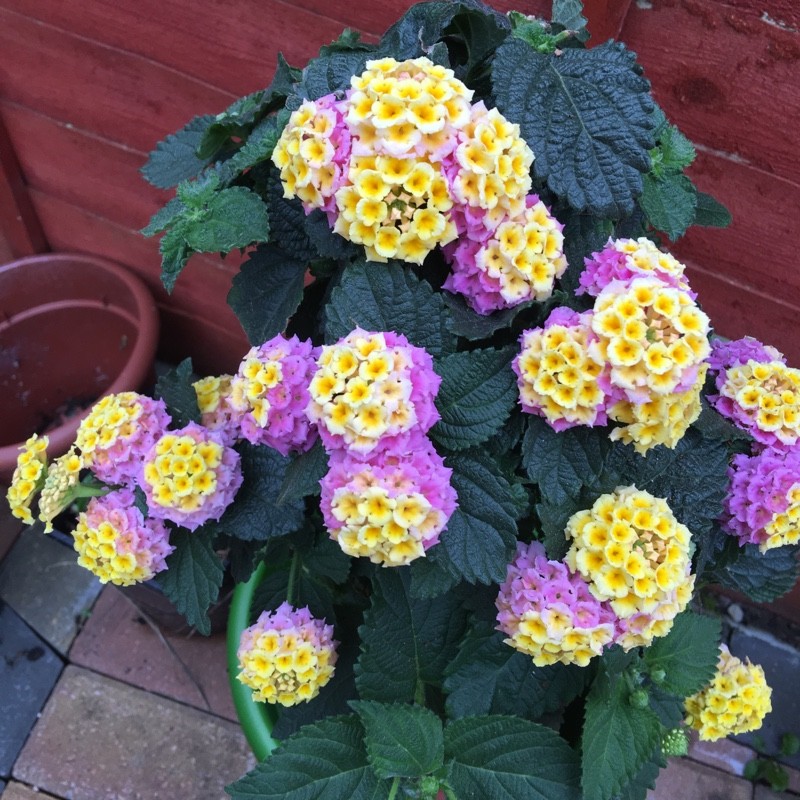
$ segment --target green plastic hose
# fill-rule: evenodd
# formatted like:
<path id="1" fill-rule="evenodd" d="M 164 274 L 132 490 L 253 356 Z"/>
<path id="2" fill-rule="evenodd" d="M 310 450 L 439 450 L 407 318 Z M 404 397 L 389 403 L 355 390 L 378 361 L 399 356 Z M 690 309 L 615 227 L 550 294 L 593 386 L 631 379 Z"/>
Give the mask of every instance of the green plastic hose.
<path id="1" fill-rule="evenodd" d="M 236 679 L 239 670 L 237 652 L 241 635 L 250 622 L 250 611 L 255 591 L 268 573 L 266 565 L 262 562 L 247 582 L 237 585 L 234 591 L 229 616 L 227 630 L 227 655 L 229 680 L 235 709 L 246 738 L 254 754 L 259 761 L 265 760 L 279 744 L 271 735 L 277 716 L 276 710 L 267 703 L 254 701 L 251 689 Z"/>

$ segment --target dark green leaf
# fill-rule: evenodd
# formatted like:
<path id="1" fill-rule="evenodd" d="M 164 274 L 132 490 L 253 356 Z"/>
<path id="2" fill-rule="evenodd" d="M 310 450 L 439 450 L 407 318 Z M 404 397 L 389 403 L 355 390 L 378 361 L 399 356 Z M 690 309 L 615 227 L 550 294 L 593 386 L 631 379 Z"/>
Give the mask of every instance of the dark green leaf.
<path id="1" fill-rule="evenodd" d="M 534 667 L 531 657 L 516 650 L 504 642 L 504 634 L 493 630 L 491 624 L 480 624 L 469 632 L 462 642 L 458 655 L 448 667 L 444 688 L 447 695 L 446 707 L 449 716 L 456 718 L 476 714 L 514 714 L 536 719 L 547 713 L 564 707 L 582 692 L 591 673 L 587 669 L 559 664 L 543 668 Z"/>
<path id="2" fill-rule="evenodd" d="M 233 800 L 357 800 L 387 800 L 391 783 L 378 778 L 368 764 L 363 728 L 355 715 L 347 717 L 329 718 L 303 728 L 281 745 L 274 753 L 241 779 L 225 788 Z"/>
<path id="3" fill-rule="evenodd" d="M 228 303 L 235 313 L 247 335 L 251 344 L 255 346 L 262 344 L 285 330 L 289 320 L 299 306 L 302 299 L 306 268 L 306 263 L 297 260 L 274 244 L 259 245 L 242 265 L 238 274 L 234 276 L 228 296 Z"/>
<path id="4" fill-rule="evenodd" d="M 335 233 L 331 228 L 326 215 L 320 209 L 316 209 L 304 218 L 304 226 L 306 235 L 320 256 L 338 261 L 347 261 L 352 260 L 360 254 L 357 246 Z"/>
<path id="5" fill-rule="evenodd" d="M 307 452 L 294 456 L 287 468 L 281 488 L 276 501 L 280 505 L 288 501 L 299 500 L 308 496 L 314 496 L 320 493 L 320 481 L 328 471 L 328 457 L 321 443 L 317 441 L 313 447 Z"/>
<path id="6" fill-rule="evenodd" d="M 319 536 L 313 547 L 309 552 L 303 567 L 315 576 L 323 576 L 338 584 L 344 583 L 348 577 L 352 562 L 351 558 L 345 554 L 337 543 L 331 539 L 323 532 Z"/>
<path id="7" fill-rule="evenodd" d="M 449 781 L 460 800 L 579 800 L 580 796 L 578 755 L 552 729 L 512 716 L 476 716 L 462 718 L 445 727 L 445 755 L 452 760 Z"/>
<path id="8" fill-rule="evenodd" d="M 478 451 L 467 451 L 449 456 L 446 463 L 454 470 L 451 481 L 458 495 L 458 507 L 451 517 L 438 545 L 428 551 L 428 557 L 454 575 L 471 583 L 490 583 L 504 580 L 507 566 L 514 552 L 517 534 L 516 521 L 527 509 L 527 498 L 523 487 L 509 479 L 491 457 Z"/>
<path id="9" fill-rule="evenodd" d="M 166 404 L 173 421 L 173 425 L 177 427 L 184 427 L 190 422 L 200 422 L 200 413 L 197 402 L 197 397 L 193 384 L 194 378 L 191 358 L 186 358 L 177 366 L 158 378 L 155 388 L 155 396 L 162 399 Z"/>
<path id="10" fill-rule="evenodd" d="M 663 763 L 663 758 L 658 748 L 651 758 L 643 764 L 633 779 L 615 796 L 615 800 L 646 800 L 649 795 L 649 791 L 655 787 L 655 783 Z"/>
<path id="11" fill-rule="evenodd" d="M 228 552 L 228 564 L 233 580 L 237 583 L 243 583 L 249 580 L 256 566 L 256 560 L 261 544 L 257 542 L 247 542 L 230 537 L 226 537 Z"/>
<path id="12" fill-rule="evenodd" d="M 574 293 L 579 286 L 580 276 L 585 268 L 585 258 L 603 249 L 613 233 L 613 224 L 607 220 L 603 220 L 587 214 L 574 213 L 570 213 L 562 220 L 565 224 L 564 232 L 564 251 L 568 261 L 568 269 L 560 279 L 559 284 L 566 292 Z"/>
<path id="13" fill-rule="evenodd" d="M 435 402 L 441 418 L 430 432 L 431 438 L 450 450 L 463 450 L 483 443 L 500 430 L 508 417 L 518 398 L 515 375 L 511 368 L 511 361 L 517 349 L 508 347 L 502 350 L 478 350 L 447 355 L 436 362 L 436 371 L 443 379 Z"/>
<path id="14" fill-rule="evenodd" d="M 291 200 L 284 199 L 282 185 L 278 173 L 271 168 L 266 184 L 266 201 L 268 209 L 272 242 L 290 259 L 306 264 L 317 257 L 317 248 L 310 240 L 306 228 L 307 222 L 306 215 L 299 200 L 295 198 Z"/>
<path id="15" fill-rule="evenodd" d="M 462 593 L 455 591 L 434 600 L 415 599 L 410 596 L 410 577 L 408 569 L 396 568 L 377 572 L 370 607 L 364 615 L 364 623 L 359 629 L 361 652 L 355 669 L 357 686 L 362 699 L 390 702 L 406 702 L 423 699 L 426 685 L 440 686 L 444 668 L 452 658 L 465 627 L 465 614 Z"/>
<path id="16" fill-rule="evenodd" d="M 444 740 L 441 720 L 429 709 L 416 706 L 394 704 L 390 705 L 371 701 L 354 701 L 350 704 L 360 718 L 365 731 L 365 740 L 369 761 L 373 769 L 380 778 L 405 777 L 422 777 L 440 768 L 444 761 Z"/>
<path id="17" fill-rule="evenodd" d="M 326 338 L 331 343 L 345 336 L 357 327 L 373 332 L 394 331 L 404 334 L 412 344 L 425 348 L 431 356 L 438 357 L 453 350 L 454 340 L 448 326 L 448 314 L 440 294 L 434 292 L 429 283 L 419 280 L 412 272 L 397 264 L 362 263 L 350 264 L 344 271 L 339 284 L 332 292 L 330 301 L 326 307 Z"/>
<path id="18" fill-rule="evenodd" d="M 705 398 L 701 398 L 702 406 L 701 414 L 692 427 L 696 428 L 706 439 L 719 440 L 729 443 L 738 442 L 749 442 L 753 440 L 749 434 L 738 427 L 711 407 Z"/>
<path id="19" fill-rule="evenodd" d="M 486 339 L 499 330 L 510 326 L 519 312 L 531 307 L 533 303 L 525 303 L 515 307 L 502 310 L 489 315 L 481 315 L 472 310 L 461 296 L 445 292 L 441 295 L 450 313 L 449 325 L 451 332 L 458 336 L 471 340 Z"/>
<path id="20" fill-rule="evenodd" d="M 367 60 L 374 58 L 373 54 L 360 49 L 353 51 L 339 50 L 322 55 L 310 62 L 303 71 L 301 82 L 302 89 L 304 96 L 311 100 L 315 100 L 332 93 L 350 88 L 350 81 L 353 75 L 357 75 L 364 71 Z"/>
<path id="21" fill-rule="evenodd" d="M 658 137 L 658 147 L 660 151 L 662 169 L 670 171 L 681 171 L 690 165 L 696 157 L 696 151 L 690 140 L 682 134 L 676 126 L 667 125 Z"/>
<path id="22" fill-rule="evenodd" d="M 645 662 L 650 672 L 659 669 L 667 674 L 660 686 L 665 690 L 686 697 L 698 691 L 709 682 L 715 671 L 718 659 L 721 627 L 718 619 L 697 615 L 690 611 L 685 611 L 676 617 L 672 628 L 666 636 L 655 639 L 652 645 L 645 650 Z"/>
<path id="23" fill-rule="evenodd" d="M 662 727 L 652 710 L 635 708 L 629 700 L 630 691 L 624 680 L 611 681 L 602 673 L 595 681 L 587 699 L 582 744 L 582 783 L 585 800 L 610 800 L 637 775 L 647 760 L 651 758 L 660 740 Z"/>
<path id="24" fill-rule="evenodd" d="M 568 30 L 575 31 L 577 35 L 576 38 L 580 41 L 587 41 L 589 38 L 589 33 L 586 28 L 587 20 L 583 15 L 583 3 L 579 0 L 553 0 L 552 21 L 561 25 Z"/>
<path id="25" fill-rule="evenodd" d="M 678 727 L 685 718 L 684 697 L 679 697 L 662 689 L 655 685 L 651 685 L 648 689 L 649 697 L 649 706 L 654 712 L 665 729 L 672 729 Z"/>
<path id="26" fill-rule="evenodd" d="M 143 517 L 148 517 L 149 511 L 145 493 L 140 486 L 134 486 L 134 505 L 139 510 Z"/>
<path id="27" fill-rule="evenodd" d="M 270 158 L 281 134 L 277 116 L 271 116 L 259 123 L 250 134 L 240 150 L 224 163 L 223 168 L 226 177 L 229 181 L 238 174 Z"/>
<path id="28" fill-rule="evenodd" d="M 681 237 L 696 218 L 697 192 L 690 179 L 683 174 L 668 174 L 661 178 L 656 178 L 649 174 L 644 176 L 643 191 L 639 202 L 649 222 L 655 229 L 664 233 L 673 241 Z"/>
<path id="29" fill-rule="evenodd" d="M 244 481 L 233 503 L 222 516 L 218 524 L 220 531 L 246 541 L 268 539 L 285 535 L 302 527 L 305 515 L 305 508 L 302 500 L 293 500 L 278 504 L 278 498 L 290 460 L 268 446 L 256 446 L 242 441 L 237 447 L 241 455 L 241 462 Z"/>
<path id="30" fill-rule="evenodd" d="M 167 557 L 167 570 L 159 574 L 158 582 L 165 594 L 187 621 L 203 635 L 211 634 L 211 624 L 207 612 L 210 605 L 217 599 L 223 576 L 223 567 L 212 546 L 212 531 L 201 528 L 192 532 L 179 528 L 171 530 L 170 543 L 176 550 Z"/>
<path id="31" fill-rule="evenodd" d="M 177 221 L 186 209 L 186 205 L 178 198 L 176 197 L 171 200 L 162 208 L 154 214 L 149 223 L 141 232 L 145 236 L 149 237 L 164 231 Z"/>
<path id="32" fill-rule="evenodd" d="M 797 558 L 798 546 L 784 546 L 768 550 L 764 553 L 760 552 L 757 545 L 748 544 L 739 550 L 736 559 L 714 573 L 717 580 L 724 586 L 738 590 L 756 602 L 765 603 L 771 602 L 791 590 L 798 578 L 799 563 Z"/>
<path id="33" fill-rule="evenodd" d="M 204 134 L 215 118 L 210 115 L 196 117 L 180 130 L 166 137 L 149 155 L 147 162 L 141 169 L 141 173 L 150 184 L 162 189 L 170 188 L 185 180 L 195 177 L 203 168 L 207 162 L 198 157 L 196 152 Z"/>
<path id="34" fill-rule="evenodd" d="M 335 614 L 329 589 L 316 581 L 300 566 L 295 575 L 292 590 L 292 605 L 297 608 L 308 607 L 315 618 L 324 620 L 329 624 L 335 623 Z M 256 590 L 251 607 L 251 622 L 255 622 L 259 614 L 264 610 L 273 611 L 288 600 L 288 590 L 290 570 L 290 564 L 286 563 L 265 578 Z"/>
<path id="35" fill-rule="evenodd" d="M 258 195 L 243 187 L 233 187 L 218 191 L 208 203 L 203 214 L 195 221 L 188 222 L 182 231 L 187 245 L 194 250 L 201 252 L 228 252 L 233 249 L 244 247 L 254 242 L 266 241 L 269 237 L 270 233 L 266 207 Z"/>
<path id="36" fill-rule="evenodd" d="M 702 192 L 697 192 L 696 214 L 694 224 L 707 227 L 715 227 L 724 228 L 729 226 L 732 221 L 731 215 L 727 208 L 710 195 Z"/>
<path id="37" fill-rule="evenodd" d="M 186 243 L 180 227 L 176 227 L 165 233 L 161 240 L 159 247 L 162 258 L 162 268 L 161 275 L 162 283 L 167 291 L 171 293 L 177 279 L 187 262 L 192 252 Z"/>
<path id="38" fill-rule="evenodd" d="M 410 565 L 412 579 L 410 591 L 411 596 L 415 598 L 433 598 L 443 595 L 459 582 L 460 578 L 449 571 L 446 562 L 440 564 L 428 558 L 420 558 L 414 560 Z"/>
<path id="39" fill-rule="evenodd" d="M 651 113 L 653 107 L 648 82 L 639 74 L 633 54 L 618 43 L 606 43 L 590 50 L 566 49 L 559 55 L 538 53 L 517 38 L 510 38 L 498 49 L 492 68 L 492 80 L 499 110 L 507 117 L 521 126 L 521 134 L 536 155 L 533 166 L 536 177 L 545 178 L 551 190 L 568 201 L 573 208 L 606 218 L 620 218 L 633 212 L 635 198 L 642 192 L 642 174 L 650 169 L 649 150 L 653 147 Z"/>

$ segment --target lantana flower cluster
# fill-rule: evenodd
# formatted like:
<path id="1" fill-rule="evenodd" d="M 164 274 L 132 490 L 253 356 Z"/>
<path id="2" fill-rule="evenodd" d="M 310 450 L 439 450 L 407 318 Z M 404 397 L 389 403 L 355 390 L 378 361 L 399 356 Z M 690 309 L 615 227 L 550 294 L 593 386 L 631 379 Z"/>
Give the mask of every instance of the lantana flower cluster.
<path id="1" fill-rule="evenodd" d="M 34 519 L 30 508 L 45 480 L 47 469 L 47 449 L 49 442 L 48 438 L 33 434 L 20 449 L 20 452 L 7 494 L 7 499 L 12 515 L 28 525 L 33 524 Z"/>
<path id="2" fill-rule="evenodd" d="M 582 290 L 595 297 L 593 309 L 580 315 L 560 308 L 553 311 L 543 327 L 524 331 L 520 339 L 520 353 L 514 363 L 523 411 L 543 416 L 556 431 L 578 425 L 604 425 L 610 419 L 624 424 L 612 430 L 611 437 L 633 445 L 642 455 L 658 444 L 674 447 L 701 412 L 700 396 L 707 370 L 705 362 L 710 353 L 708 317 L 697 307 L 679 262 L 646 240 L 611 240 L 603 251 L 593 254 L 582 277 Z"/>
<path id="3" fill-rule="evenodd" d="M 253 690 L 253 698 L 258 701 L 280 704 L 287 707 L 312 700 L 332 677 L 337 659 L 336 643 L 333 639 L 333 627 L 313 617 L 307 608 L 295 609 L 285 601 L 273 612 L 262 612 L 255 624 L 243 631 L 237 653 L 240 670 L 236 678 Z"/>
<path id="4" fill-rule="evenodd" d="M 700 740 L 714 741 L 729 735 L 741 734 L 760 728 L 765 717 L 772 709 L 771 689 L 766 682 L 765 675 L 762 667 L 751 663 L 748 659 L 744 662 L 732 655 L 726 645 L 721 645 L 717 670 L 710 684 L 685 701 L 686 719 L 687 724 L 698 731 Z"/>
<path id="5" fill-rule="evenodd" d="M 536 195 L 530 195 L 533 154 L 520 135 L 519 125 L 510 122 L 496 109 L 487 109 L 483 102 L 471 104 L 473 93 L 449 69 L 422 58 L 401 61 L 385 58 L 367 62 L 365 71 L 351 79 L 351 87 L 341 101 L 331 95 L 303 103 L 289 118 L 271 158 L 280 172 L 286 198 L 299 197 L 307 213 L 319 208 L 326 212 L 333 231 L 364 248 L 368 259 L 380 262 L 395 258 L 420 265 L 436 246 L 442 246 L 453 271 L 444 288 L 461 293 L 481 315 L 533 299 L 545 299 L 552 294 L 554 282 L 566 269 L 561 226 Z"/>

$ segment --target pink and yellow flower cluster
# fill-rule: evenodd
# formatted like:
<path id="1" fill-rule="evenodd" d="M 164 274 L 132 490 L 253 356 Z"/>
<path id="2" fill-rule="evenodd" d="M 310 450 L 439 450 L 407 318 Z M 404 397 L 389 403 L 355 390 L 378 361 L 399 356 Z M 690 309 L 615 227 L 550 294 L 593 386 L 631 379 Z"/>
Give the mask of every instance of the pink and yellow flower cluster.
<path id="1" fill-rule="evenodd" d="M 367 258 L 376 262 L 395 258 L 420 265 L 434 248 L 441 245 L 454 269 L 444 288 L 463 294 L 474 309 L 483 314 L 529 300 L 550 297 L 554 282 L 566 268 L 561 227 L 535 195 L 530 195 L 533 154 L 520 135 L 519 127 L 482 103 L 471 104 L 473 93 L 451 71 L 422 57 L 401 62 L 388 58 L 368 61 L 364 72 L 351 79 L 351 87 L 340 101 L 332 95 L 303 103 L 291 116 L 271 156 L 280 172 L 286 198 L 299 197 L 308 213 L 317 208 L 325 211 L 335 232 L 364 247 Z"/>

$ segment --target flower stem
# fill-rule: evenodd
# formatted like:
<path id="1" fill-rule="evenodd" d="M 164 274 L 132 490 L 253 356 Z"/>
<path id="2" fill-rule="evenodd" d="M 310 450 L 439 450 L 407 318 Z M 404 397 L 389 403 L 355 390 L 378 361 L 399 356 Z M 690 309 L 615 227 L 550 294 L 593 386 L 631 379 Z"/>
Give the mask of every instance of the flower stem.
<path id="1" fill-rule="evenodd" d="M 400 777 L 395 777 L 389 792 L 388 800 L 395 800 L 395 798 L 399 789 L 401 780 Z"/>
<path id="2" fill-rule="evenodd" d="M 294 596 L 294 591 L 296 579 L 300 564 L 300 559 L 298 551 L 296 549 L 293 553 L 292 560 L 290 565 L 286 599 L 289 604 L 293 606 Z"/>

